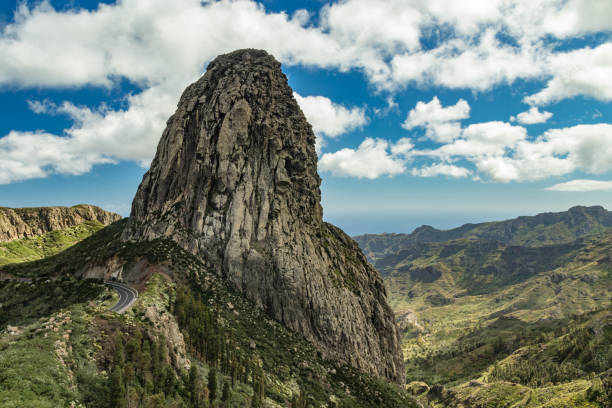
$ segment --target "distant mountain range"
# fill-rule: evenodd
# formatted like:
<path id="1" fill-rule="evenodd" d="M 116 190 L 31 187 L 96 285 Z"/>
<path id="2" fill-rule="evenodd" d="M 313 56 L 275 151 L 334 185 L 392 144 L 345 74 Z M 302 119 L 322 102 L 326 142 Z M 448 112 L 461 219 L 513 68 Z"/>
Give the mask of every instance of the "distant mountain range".
<path id="1" fill-rule="evenodd" d="M 423 225 L 410 234 L 387 233 L 383 234 L 366 234 L 353 237 L 367 256 L 376 266 L 377 260 L 386 255 L 395 253 L 400 250 L 417 243 L 436 242 L 442 242 L 461 238 L 492 241 L 497 241 L 505 244 L 532 247 L 538 247 L 552 244 L 569 243 L 583 236 L 604 231 L 612 226 L 612 213 L 601 206 L 576 206 L 564 212 L 550 213 L 544 213 L 533 216 L 522 216 L 511 220 L 473 224 L 468 223 L 456 228 L 448 230 L 439 230 L 427 225 Z"/>
<path id="2" fill-rule="evenodd" d="M 608 400 L 610 395 L 596 391 L 612 383 L 609 369 L 612 365 L 612 316 L 610 312 L 612 283 L 612 213 L 601 207 L 575 207 L 565 212 L 547 213 L 504 221 L 465 225 L 444 232 L 425 225 L 410 234 L 391 234 L 363 235 L 354 238 L 384 278 L 392 308 L 400 325 L 407 368 L 408 387 L 435 407 L 473 406 L 475 400 L 483 406 L 494 406 L 500 398 L 510 405 L 529 400 L 532 406 L 600 406 L 590 404 Z"/>

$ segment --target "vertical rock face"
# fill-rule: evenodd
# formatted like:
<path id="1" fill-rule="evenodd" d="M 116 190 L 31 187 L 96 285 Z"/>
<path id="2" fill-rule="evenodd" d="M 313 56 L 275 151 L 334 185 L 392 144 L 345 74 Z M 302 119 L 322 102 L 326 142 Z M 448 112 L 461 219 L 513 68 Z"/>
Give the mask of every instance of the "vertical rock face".
<path id="1" fill-rule="evenodd" d="M 78 225 L 86 221 L 97 221 L 105 225 L 110 224 L 121 219 L 121 215 L 106 211 L 98 207 L 89 205 L 79 205 L 71 207 L 53 207 L 19 208 L 15 209 L 0 207 L 0 242 L 10 241 L 16 239 L 29 238 L 47 233 L 55 230 L 59 230 Z"/>
<path id="2" fill-rule="evenodd" d="M 150 169 L 145 175 L 133 202 L 130 220 L 122 238 L 128 240 L 148 240 L 163 236 L 170 237 L 182 247 L 204 259 L 208 266 L 218 270 L 250 299 L 276 319 L 316 344 L 326 356 L 344 361 L 363 371 L 400 382 L 404 377 L 399 337 L 381 278 L 369 264 L 353 240 L 336 227 L 323 222 L 314 134 L 294 98 L 278 62 L 266 52 L 257 50 L 242 50 L 220 56 L 211 62 L 205 75 L 184 91 L 175 114 L 169 119 Z"/>

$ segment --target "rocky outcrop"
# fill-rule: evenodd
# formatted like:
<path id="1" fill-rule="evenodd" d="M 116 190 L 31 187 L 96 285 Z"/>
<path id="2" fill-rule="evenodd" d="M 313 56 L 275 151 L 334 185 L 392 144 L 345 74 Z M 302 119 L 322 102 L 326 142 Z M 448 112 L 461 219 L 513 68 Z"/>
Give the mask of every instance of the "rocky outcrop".
<path id="1" fill-rule="evenodd" d="M 64 229 L 70 227 L 80 224 L 86 221 L 97 221 L 105 225 L 112 223 L 121 219 L 121 215 L 106 211 L 98 207 L 89 205 L 79 205 L 71 207 L 52 207 L 22 208 L 16 209 L 0 207 L 0 243 L 17 239 L 28 238 L 44 234 L 51 231 Z"/>
<path id="2" fill-rule="evenodd" d="M 184 91 L 175 114 L 169 119 L 150 169 L 145 175 L 133 202 L 130 221 L 122 237 L 126 240 L 149 240 L 160 237 L 170 237 L 182 247 L 202 258 L 208 267 L 218 271 L 258 306 L 289 328 L 302 334 L 319 348 L 325 356 L 341 360 L 363 371 L 399 382 L 403 381 L 404 373 L 398 333 L 381 278 L 365 258 L 353 240 L 336 227 L 323 222 L 314 134 L 297 103 L 278 62 L 263 50 L 241 50 L 219 57 L 211 62 L 205 75 Z"/>

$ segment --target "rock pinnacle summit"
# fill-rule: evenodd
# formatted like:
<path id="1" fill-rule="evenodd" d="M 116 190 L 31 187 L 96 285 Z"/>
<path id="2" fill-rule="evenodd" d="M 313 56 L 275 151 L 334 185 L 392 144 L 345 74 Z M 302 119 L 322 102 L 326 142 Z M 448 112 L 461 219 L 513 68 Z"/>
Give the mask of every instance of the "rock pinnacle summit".
<path id="1" fill-rule="evenodd" d="M 207 267 L 217 271 L 255 304 L 290 329 L 303 335 L 327 357 L 346 362 L 362 371 L 401 383 L 405 376 L 398 332 L 381 277 L 367 261 L 355 242 L 339 229 L 323 221 L 314 133 L 297 103 L 279 62 L 265 51 L 246 49 L 219 56 L 210 63 L 205 74 L 183 92 L 175 114 L 168 121 L 150 169 L 145 175 L 134 199 L 129 224 L 123 234 L 123 240 L 149 240 L 161 237 L 171 238 L 180 246 L 204 260 Z"/>

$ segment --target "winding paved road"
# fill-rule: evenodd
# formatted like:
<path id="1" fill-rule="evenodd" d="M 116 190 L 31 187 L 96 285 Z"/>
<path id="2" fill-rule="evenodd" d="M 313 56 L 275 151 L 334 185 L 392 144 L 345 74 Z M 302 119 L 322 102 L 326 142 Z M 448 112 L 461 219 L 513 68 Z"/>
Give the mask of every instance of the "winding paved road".
<path id="1" fill-rule="evenodd" d="M 115 289 L 119 295 L 119 300 L 110 310 L 118 313 L 122 313 L 126 310 L 135 302 L 138 297 L 138 291 L 124 284 L 118 282 L 112 281 L 106 281 L 105 284 Z"/>

